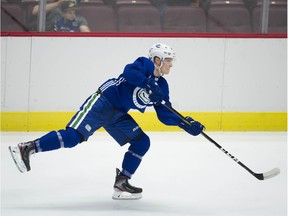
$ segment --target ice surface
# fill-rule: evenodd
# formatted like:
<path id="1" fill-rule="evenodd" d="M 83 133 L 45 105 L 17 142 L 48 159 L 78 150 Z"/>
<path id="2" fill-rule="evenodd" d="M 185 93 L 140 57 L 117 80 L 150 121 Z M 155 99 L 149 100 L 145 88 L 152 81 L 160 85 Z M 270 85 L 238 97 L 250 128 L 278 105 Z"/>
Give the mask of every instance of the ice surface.
<path id="1" fill-rule="evenodd" d="M 116 216 L 159 216 L 163 215 L 168 216 L 188 215 L 195 216 L 209 215 L 216 216 L 287 216 L 287 133 L 250 133 L 206 133 L 210 136 L 233 155 L 255 172 L 259 173 L 268 171 L 278 166 L 281 170 L 280 175 L 264 181 L 259 181 L 203 137 L 193 137 L 185 133 L 173 132 L 169 133 L 159 132 L 148 133 L 151 139 L 151 148 L 144 158 L 139 168 L 131 181 L 131 185 L 140 186 L 144 190 L 142 199 L 135 201 L 118 201 L 112 200 L 112 186 L 114 182 L 116 167 L 121 167 L 122 158 L 128 146 L 120 148 L 106 132 L 95 133 L 89 140 L 71 149 L 62 149 L 51 152 L 41 153 L 31 157 L 32 172 L 22 174 L 17 169 L 8 151 L 8 146 L 40 137 L 45 133 L 5 133 L 1 132 L 1 216 L 8 216 Z"/>

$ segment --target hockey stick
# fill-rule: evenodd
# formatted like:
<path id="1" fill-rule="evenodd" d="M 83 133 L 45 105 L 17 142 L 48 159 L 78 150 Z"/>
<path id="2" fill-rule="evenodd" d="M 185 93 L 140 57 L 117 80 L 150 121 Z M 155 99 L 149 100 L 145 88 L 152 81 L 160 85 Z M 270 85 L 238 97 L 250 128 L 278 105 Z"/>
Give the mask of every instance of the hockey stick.
<path id="1" fill-rule="evenodd" d="M 212 143 L 219 149 L 223 152 L 233 160 L 255 177 L 259 180 L 265 180 L 273 177 L 278 175 L 280 173 L 280 169 L 279 168 L 275 168 L 267 172 L 263 173 L 256 173 L 254 172 L 245 165 L 234 156 L 231 154 L 221 146 L 204 132 L 201 132 L 202 135 L 208 140 Z M 161 104 L 163 105 L 173 113 L 177 115 L 182 121 L 189 125 L 191 125 L 191 124 L 186 118 L 173 108 L 164 101 L 162 101 Z"/>

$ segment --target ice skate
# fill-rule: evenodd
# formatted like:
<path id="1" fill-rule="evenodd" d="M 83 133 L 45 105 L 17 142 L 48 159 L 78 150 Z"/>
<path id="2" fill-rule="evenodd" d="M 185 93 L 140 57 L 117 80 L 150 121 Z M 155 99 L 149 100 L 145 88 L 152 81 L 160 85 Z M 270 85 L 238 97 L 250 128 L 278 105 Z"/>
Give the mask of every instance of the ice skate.
<path id="1" fill-rule="evenodd" d="M 134 200 L 141 199 L 142 197 L 142 188 L 138 188 L 133 186 L 129 184 L 128 179 L 128 177 L 120 175 L 120 171 L 117 167 L 116 171 L 116 175 L 114 187 L 114 192 L 112 198 L 116 200 Z"/>
<path id="2" fill-rule="evenodd" d="M 23 143 L 21 143 L 14 147 L 13 146 L 9 146 L 9 149 L 12 157 L 16 165 L 20 172 L 22 172 L 22 173 L 30 171 L 30 155 L 35 153 L 35 145 L 33 141 L 29 142 Z"/>

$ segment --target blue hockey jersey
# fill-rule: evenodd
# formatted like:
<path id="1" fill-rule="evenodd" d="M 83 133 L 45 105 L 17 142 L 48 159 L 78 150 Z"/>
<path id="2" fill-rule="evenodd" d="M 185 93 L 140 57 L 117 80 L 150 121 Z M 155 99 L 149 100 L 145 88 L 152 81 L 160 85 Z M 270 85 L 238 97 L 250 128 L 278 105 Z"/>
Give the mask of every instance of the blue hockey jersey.
<path id="1" fill-rule="evenodd" d="M 155 106 L 150 102 L 149 95 L 146 93 L 145 88 L 148 79 L 155 79 L 159 86 L 162 90 L 164 94 L 164 101 L 171 105 L 169 98 L 169 87 L 167 82 L 164 77 L 155 77 L 153 73 L 154 71 L 154 63 L 146 57 L 139 57 L 135 62 L 126 65 L 122 74 L 117 78 L 109 79 L 98 88 L 102 93 L 110 102 L 115 108 L 124 112 L 127 112 L 131 109 L 136 109 L 143 113 L 144 113 L 147 106 L 154 106 L 155 109 L 159 120 L 163 123 L 167 125 L 178 125 L 180 121 L 179 117 L 177 116 L 162 105 Z"/>

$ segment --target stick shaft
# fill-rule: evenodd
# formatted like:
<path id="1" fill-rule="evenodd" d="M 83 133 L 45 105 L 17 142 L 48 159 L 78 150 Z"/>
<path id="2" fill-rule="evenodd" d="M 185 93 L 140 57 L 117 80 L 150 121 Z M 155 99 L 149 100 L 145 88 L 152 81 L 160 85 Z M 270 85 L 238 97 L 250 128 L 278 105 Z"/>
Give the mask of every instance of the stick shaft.
<path id="1" fill-rule="evenodd" d="M 203 132 L 201 132 L 201 136 L 202 135 L 208 140 L 212 143 L 219 149 L 242 167 L 245 169 L 251 174 L 255 177 L 260 180 L 264 180 L 262 179 L 264 178 L 262 174 L 258 174 L 254 172 L 250 169 L 244 164 L 226 150 L 214 140 L 205 133 Z M 175 114 L 183 121 L 189 125 L 191 125 L 189 121 L 187 121 L 187 119 L 177 111 L 173 108 L 167 104 L 166 104 L 163 100 L 161 104 L 165 106 L 168 109 Z"/>

